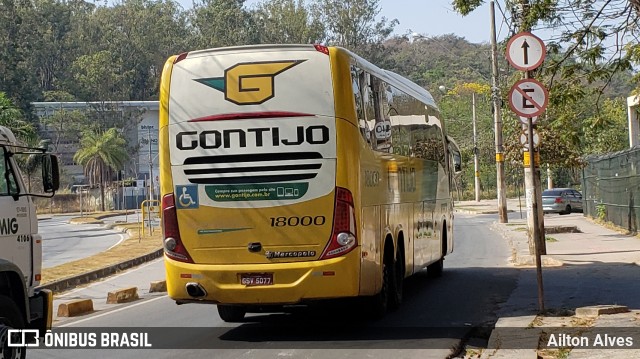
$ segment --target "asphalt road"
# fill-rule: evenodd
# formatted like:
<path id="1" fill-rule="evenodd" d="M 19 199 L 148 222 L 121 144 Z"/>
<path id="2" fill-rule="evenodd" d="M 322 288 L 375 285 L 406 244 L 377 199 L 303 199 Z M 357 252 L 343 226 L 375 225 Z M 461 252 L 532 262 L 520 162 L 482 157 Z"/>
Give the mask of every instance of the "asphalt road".
<path id="1" fill-rule="evenodd" d="M 489 229 L 489 224 L 495 220 L 495 216 L 471 216 L 456 213 L 454 253 L 446 258 L 444 276 L 436 279 L 427 278 L 426 273 L 419 273 L 406 281 L 404 302 L 398 310 L 377 321 L 368 321 L 356 315 L 357 308 L 349 302 L 311 308 L 301 308 L 288 313 L 250 314 L 244 323 L 228 324 L 220 319 L 213 305 L 190 305 L 176 306 L 165 294 L 151 294 L 147 292 L 148 282 L 164 278 L 163 262 L 157 261 L 103 282 L 69 293 L 59 300 L 93 297 L 96 313 L 79 318 L 58 320 L 54 325 L 60 330 L 70 330 L 88 327 L 103 331 L 114 330 L 118 327 L 134 327 L 141 328 L 162 327 L 163 343 L 171 349 L 108 350 L 109 358 L 138 358 L 142 356 L 152 356 L 156 358 L 196 358 L 205 357 L 236 358 L 240 357 L 263 358 L 282 357 L 337 358 L 445 358 L 454 352 L 453 348 L 467 338 L 473 328 L 491 326 L 497 319 L 496 314 L 518 285 L 519 271 L 507 265 L 510 251 L 507 241 Z M 83 358 L 104 355 L 107 351 L 68 349 L 30 350 L 29 358 Z M 142 299 L 129 304 L 104 305 L 105 294 L 111 289 L 137 285 Z M 204 343 L 212 348 L 228 348 L 210 350 L 192 349 Z M 190 333 L 186 327 L 200 328 Z M 179 336 L 181 342 L 171 344 Z"/>
<path id="2" fill-rule="evenodd" d="M 68 224 L 69 219 L 77 216 L 54 216 L 49 219 L 38 220 L 39 231 L 43 238 L 43 268 L 49 268 L 75 260 L 88 257 L 106 250 L 115 245 L 125 238 L 121 232 L 106 229 L 99 225 L 89 224 Z"/>

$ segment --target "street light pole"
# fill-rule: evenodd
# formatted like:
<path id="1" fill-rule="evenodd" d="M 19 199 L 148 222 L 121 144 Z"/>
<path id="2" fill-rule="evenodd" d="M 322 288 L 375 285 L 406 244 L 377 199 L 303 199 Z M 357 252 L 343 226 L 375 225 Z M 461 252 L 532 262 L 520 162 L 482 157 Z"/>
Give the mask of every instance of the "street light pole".
<path id="1" fill-rule="evenodd" d="M 480 203 L 480 186 L 479 167 L 479 163 L 477 141 L 476 113 L 476 96 L 475 92 L 472 92 L 472 112 L 473 134 L 473 141 L 474 163 L 474 178 L 475 200 Z"/>

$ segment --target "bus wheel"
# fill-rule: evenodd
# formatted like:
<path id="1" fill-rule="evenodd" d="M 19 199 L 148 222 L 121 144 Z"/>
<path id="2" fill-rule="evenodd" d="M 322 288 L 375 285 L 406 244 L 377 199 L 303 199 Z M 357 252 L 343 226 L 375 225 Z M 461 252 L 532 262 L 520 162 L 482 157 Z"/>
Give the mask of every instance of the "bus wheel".
<path id="1" fill-rule="evenodd" d="M 226 322 L 239 322 L 243 320 L 245 316 L 246 312 L 246 308 L 242 306 L 222 305 L 217 305 L 218 313 L 221 319 Z"/>
<path id="2" fill-rule="evenodd" d="M 0 296 L 0 359 L 24 359 L 26 356 L 26 347 L 9 347 L 9 330 L 14 329 L 19 329 L 24 328 L 24 321 L 16 304 L 8 297 L 1 295 Z"/>
<path id="3" fill-rule="evenodd" d="M 434 278 L 442 276 L 443 270 L 443 264 L 444 258 L 440 258 L 439 260 L 427 266 L 427 276 L 431 278 Z"/>
<path id="4" fill-rule="evenodd" d="M 390 301 L 389 305 L 391 309 L 397 309 L 402 302 L 403 296 L 404 272 L 403 273 L 404 267 L 403 254 L 401 250 L 398 249 L 396 259 L 394 263 L 394 270 L 393 285 L 391 289 Z"/>
<path id="5" fill-rule="evenodd" d="M 382 286 L 380 292 L 374 296 L 370 298 L 370 314 L 376 319 L 382 318 L 387 313 L 391 300 L 392 292 L 396 286 L 394 285 L 395 271 L 395 266 L 391 258 L 388 254 L 383 261 L 382 276 Z M 393 250 L 385 252 L 390 253 L 392 257 Z"/>

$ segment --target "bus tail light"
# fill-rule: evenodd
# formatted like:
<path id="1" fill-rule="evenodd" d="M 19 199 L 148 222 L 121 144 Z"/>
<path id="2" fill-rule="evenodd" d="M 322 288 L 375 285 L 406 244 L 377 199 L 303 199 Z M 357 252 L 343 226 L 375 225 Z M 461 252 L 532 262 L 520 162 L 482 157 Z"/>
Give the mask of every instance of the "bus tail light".
<path id="1" fill-rule="evenodd" d="M 165 254 L 170 258 L 180 262 L 193 263 L 193 261 L 181 241 L 177 218 L 177 214 L 175 205 L 174 194 L 170 193 L 162 197 L 162 209 L 163 245 Z"/>
<path id="2" fill-rule="evenodd" d="M 357 245 L 355 214 L 354 202 L 351 192 L 344 188 L 336 187 L 335 206 L 334 212 L 333 227 L 330 241 L 321 255 L 320 259 L 327 259 L 343 255 L 354 249 Z"/>
<path id="3" fill-rule="evenodd" d="M 323 45 L 317 44 L 315 44 L 314 47 L 316 50 L 317 51 L 323 53 L 327 55 L 329 55 L 329 51 L 328 47 Z"/>

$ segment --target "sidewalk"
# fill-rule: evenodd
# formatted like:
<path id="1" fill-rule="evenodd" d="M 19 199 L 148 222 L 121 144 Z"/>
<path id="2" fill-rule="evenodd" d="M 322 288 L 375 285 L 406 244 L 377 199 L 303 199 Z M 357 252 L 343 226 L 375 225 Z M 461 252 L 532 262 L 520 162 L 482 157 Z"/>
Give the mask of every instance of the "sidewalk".
<path id="1" fill-rule="evenodd" d="M 640 357 L 640 238 L 608 229 L 577 213 L 567 215 L 549 214 L 544 216 L 546 230 L 552 228 L 569 229 L 575 226 L 579 233 L 546 233 L 547 255 L 542 255 L 544 298 L 546 314 L 536 315 L 538 306 L 537 281 L 534 256 L 529 253 L 526 213 L 522 199 L 523 220 L 519 215 L 518 199 L 509 199 L 506 206 L 510 213 L 509 223 L 498 223 L 497 210 L 497 200 L 467 201 L 456 202 L 456 212 L 475 214 L 496 214 L 492 229 L 501 234 L 509 243 L 512 249 L 511 265 L 522 270 L 518 287 L 506 303 L 501 304 L 499 319 L 489 341 L 489 348 L 483 351 L 481 358 L 605 358 L 610 359 Z M 632 349 L 618 344 L 605 348 L 593 348 L 596 330 L 600 335 L 630 337 L 633 344 Z M 573 336 L 589 342 L 588 347 L 559 342 L 555 347 L 549 333 L 574 328 Z"/>

